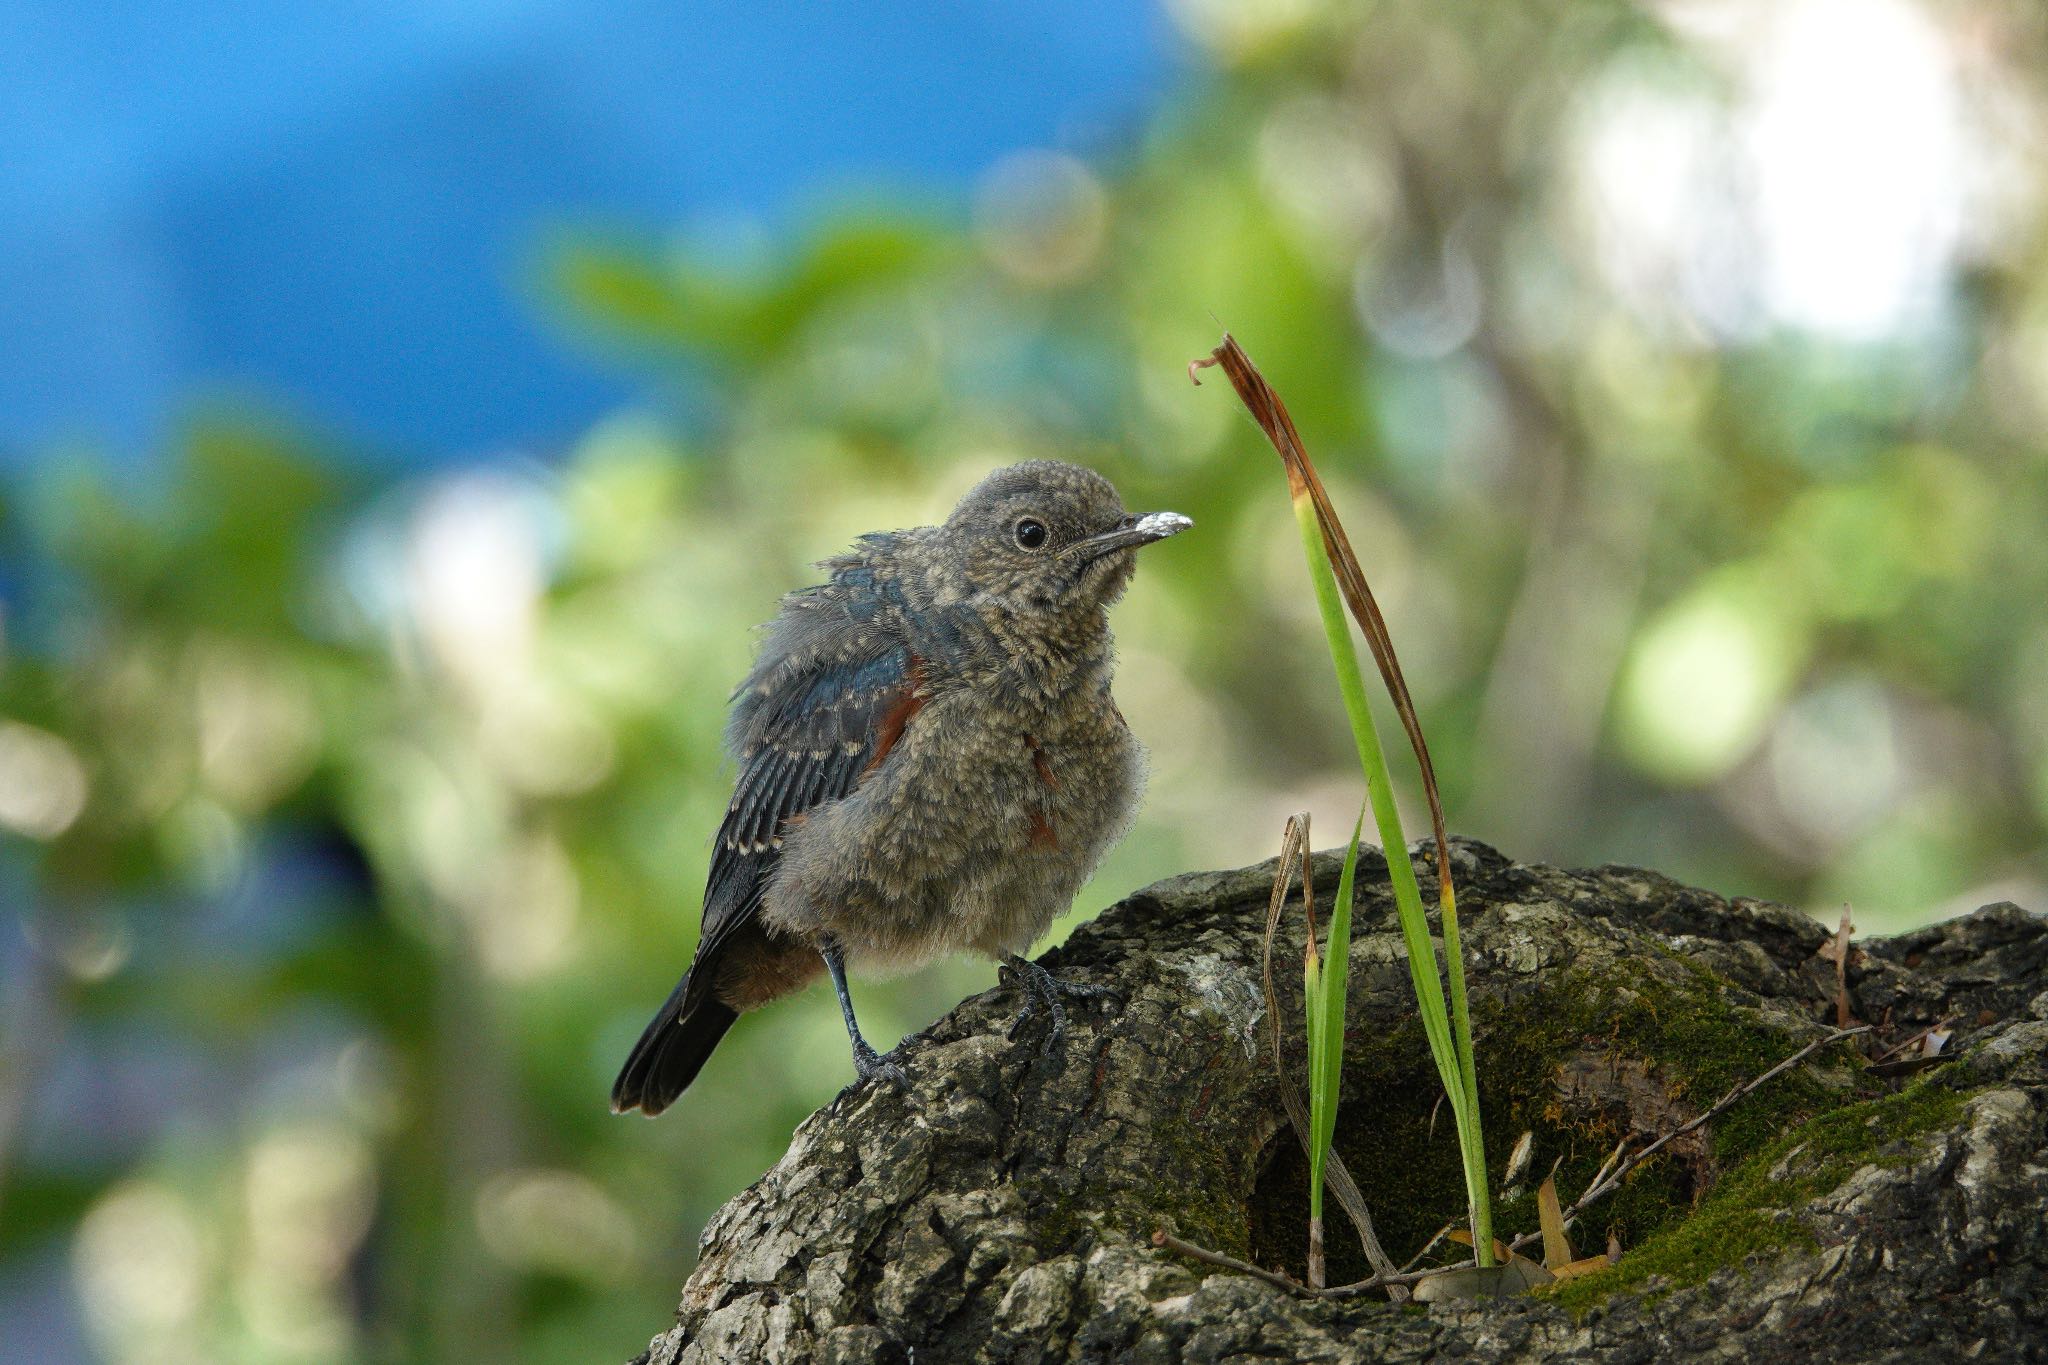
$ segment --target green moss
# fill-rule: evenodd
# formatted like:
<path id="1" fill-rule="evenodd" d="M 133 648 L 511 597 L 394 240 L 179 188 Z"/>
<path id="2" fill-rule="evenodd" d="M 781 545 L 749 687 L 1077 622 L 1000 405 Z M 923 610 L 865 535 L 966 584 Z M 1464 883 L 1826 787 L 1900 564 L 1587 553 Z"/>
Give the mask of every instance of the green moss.
<path id="1" fill-rule="evenodd" d="M 1617 1027 L 1630 1032 L 1631 1050 L 1635 1056 L 1658 1059 L 1673 1086 L 1672 1095 L 1694 1111 L 1710 1107 L 1731 1089 L 1776 1066 L 1798 1042 L 1784 1031 L 1764 1023 L 1754 1012 L 1730 1003 L 1724 986 L 1713 974 L 1659 944 L 1684 973 L 1684 985 L 1670 986 L 1647 978 L 1633 985 L 1642 1002 L 1636 1010 L 1614 1010 Z M 1841 1083 L 1831 1087 L 1822 1080 L 1829 1059 L 1824 1055 L 1780 1077 L 1730 1110 L 1712 1125 L 1712 1156 L 1723 1166 L 1740 1161 L 1783 1132 L 1787 1126 L 1829 1106 L 1840 1095 Z"/>
<path id="2" fill-rule="evenodd" d="M 1966 1098 L 1931 1077 L 1900 1093 L 1842 1107 L 1811 1118 L 1757 1151 L 1718 1182 L 1692 1215 L 1628 1253 L 1613 1268 L 1559 1286 L 1548 1292 L 1577 1317 L 1612 1295 L 1658 1281 L 1659 1291 L 1702 1282 L 1718 1269 L 1740 1263 L 1752 1255 L 1814 1244 L 1811 1230 L 1787 1213 L 1836 1188 L 1862 1165 L 1897 1165 L 1911 1156 L 1911 1139 L 1954 1123 Z"/>
<path id="3" fill-rule="evenodd" d="M 1568 974 L 1543 991 L 1506 1001 L 1492 996 L 1474 1000 L 1475 1025 L 1489 1168 L 1498 1183 L 1515 1142 L 1525 1130 L 1535 1133 L 1534 1164 L 1518 1198 L 1496 1204 L 1494 1220 L 1503 1237 L 1537 1226 L 1534 1189 L 1556 1160 L 1558 1188 L 1568 1199 L 1584 1187 L 1632 1123 L 1620 1105 L 1562 1102 L 1558 1084 L 1562 1068 L 1576 1059 L 1638 1069 L 1642 1082 L 1669 1098 L 1672 1115 L 1689 1115 L 1710 1106 L 1735 1085 L 1771 1068 L 1798 1045 L 1792 1036 L 1730 1001 L 1716 977 L 1670 953 L 1621 985 L 1586 974 Z M 1411 1020 L 1392 1032 L 1349 1040 L 1336 1144 L 1365 1195 L 1384 1246 L 1403 1261 L 1441 1226 L 1465 1219 L 1463 1178 L 1448 1110 L 1435 1112 L 1441 1089 L 1419 1025 Z M 1834 1106 L 1847 1084 L 1825 1054 L 1769 1083 L 1712 1124 L 1707 1162 L 1676 1153 L 1653 1160 L 1598 1206 L 1575 1232 L 1588 1252 L 1614 1231 L 1626 1246 L 1642 1243 L 1688 1219 L 1717 1170 L 1745 1161 L 1787 1130 Z M 1283 1133 L 1259 1182 L 1251 1214 L 1254 1258 L 1305 1274 L 1307 1169 L 1298 1144 Z M 1355 1240 L 1336 1214 L 1327 1235 L 1332 1283 L 1368 1274 Z"/>
<path id="4" fill-rule="evenodd" d="M 1029 1208 L 1032 1239 L 1039 1248 L 1076 1249 L 1095 1234 L 1105 1220 L 1140 1241 L 1147 1240 L 1161 1225 L 1202 1246 L 1238 1256 L 1250 1254 L 1243 1194 L 1250 1152 L 1219 1149 L 1197 1123 L 1183 1122 L 1162 1124 L 1153 1135 L 1159 1160 L 1144 1172 L 1128 1171 L 1110 1207 L 1101 1203 L 1100 1188 L 1084 1181 L 1065 1189 L 1053 1178 L 1040 1177 L 1019 1186 Z"/>
<path id="5" fill-rule="evenodd" d="M 1140 1192 L 1141 1203 L 1152 1209 L 1173 1209 L 1179 1235 L 1216 1250 L 1239 1256 L 1252 1254 L 1242 1197 L 1255 1153 L 1241 1149 L 1215 1151 L 1210 1137 L 1195 1124 L 1171 1125 L 1157 1135 L 1165 1159 L 1158 1165 L 1156 1183 Z"/>

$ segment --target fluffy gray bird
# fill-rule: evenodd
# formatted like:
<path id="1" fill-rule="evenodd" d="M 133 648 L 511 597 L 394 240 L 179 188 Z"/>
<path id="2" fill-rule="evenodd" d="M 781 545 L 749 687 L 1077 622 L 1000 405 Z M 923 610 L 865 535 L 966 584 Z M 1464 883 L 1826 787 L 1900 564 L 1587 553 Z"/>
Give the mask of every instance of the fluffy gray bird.
<path id="1" fill-rule="evenodd" d="M 1101 993 L 1060 982 L 1020 955 L 1070 903 L 1101 857 L 1128 826 L 1143 784 L 1143 754 L 1111 698 L 1113 647 L 1106 614 L 1131 579 L 1136 549 L 1191 525 L 1176 513 L 1129 516 L 1110 482 L 1076 465 L 1035 460 L 998 470 L 973 488 L 943 525 L 861 537 L 852 553 L 824 562 L 830 581 L 786 596 L 751 672 L 736 692 L 726 738 L 740 773 L 713 852 L 695 961 L 641 1036 L 612 1089 L 613 1110 L 659 1114 L 688 1086 L 737 1015 L 803 988 L 822 969 L 832 975 L 860 1077 L 905 1083 L 901 1070 L 862 1039 L 846 985 L 847 965 L 900 971 L 953 951 L 980 951 L 1005 965 L 1028 991 L 1020 1024 L 1042 1010 L 1050 1049 L 1064 1032 L 1060 996 Z"/>

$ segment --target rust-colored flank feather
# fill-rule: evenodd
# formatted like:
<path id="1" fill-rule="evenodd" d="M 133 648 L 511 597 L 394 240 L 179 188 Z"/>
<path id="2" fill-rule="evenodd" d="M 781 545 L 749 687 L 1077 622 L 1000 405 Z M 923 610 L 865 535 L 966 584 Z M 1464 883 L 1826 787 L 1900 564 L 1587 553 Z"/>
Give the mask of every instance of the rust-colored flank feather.
<path id="1" fill-rule="evenodd" d="M 1034 736 L 1026 735 L 1025 741 L 1032 754 L 1035 769 L 1039 777 L 1046 787 L 1055 791 L 1059 789 L 1060 783 L 1052 771 L 1048 760 L 1042 748 Z"/>
<path id="2" fill-rule="evenodd" d="M 1031 846 L 1041 848 L 1058 848 L 1057 834 L 1050 820 L 1042 808 L 1034 808 L 1031 814 Z M 1042 748 L 1034 736 L 1027 734 L 1024 741 L 1031 752 L 1036 773 L 1048 790 L 1057 791 L 1060 785 Z"/>
<path id="3" fill-rule="evenodd" d="M 926 699 L 924 661 L 920 656 L 911 653 L 907 684 L 899 699 L 880 715 L 877 721 L 877 733 L 873 755 L 863 770 L 863 776 L 874 771 L 886 758 L 901 737 L 910 720 L 922 707 Z"/>

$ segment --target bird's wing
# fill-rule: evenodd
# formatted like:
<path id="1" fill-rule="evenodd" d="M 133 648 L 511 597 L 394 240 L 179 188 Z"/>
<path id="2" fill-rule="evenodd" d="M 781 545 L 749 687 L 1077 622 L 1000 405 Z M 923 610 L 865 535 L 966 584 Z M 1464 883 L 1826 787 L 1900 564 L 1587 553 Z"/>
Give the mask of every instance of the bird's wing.
<path id="1" fill-rule="evenodd" d="M 768 876 L 779 857 L 785 828 L 791 819 L 846 795 L 887 755 L 924 699 L 921 661 L 901 636 L 879 626 L 872 595 L 841 574 L 828 586 L 792 596 L 772 630 L 755 669 L 738 693 L 728 739 L 739 756 L 740 772 L 713 851 L 696 963 L 705 965 L 733 933 L 755 922 Z M 693 970 L 692 996 L 711 989 L 713 973 Z"/>

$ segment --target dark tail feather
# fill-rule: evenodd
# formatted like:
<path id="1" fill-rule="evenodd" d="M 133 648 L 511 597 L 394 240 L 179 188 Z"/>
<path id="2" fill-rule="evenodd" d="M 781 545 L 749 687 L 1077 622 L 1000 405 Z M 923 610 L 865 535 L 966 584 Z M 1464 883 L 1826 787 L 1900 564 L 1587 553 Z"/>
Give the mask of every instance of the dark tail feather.
<path id="1" fill-rule="evenodd" d="M 611 1103 L 614 1113 L 625 1113 L 638 1108 L 651 1118 L 664 1110 L 687 1088 L 738 1015 L 716 999 L 706 998 L 693 1003 L 683 1014 L 689 980 L 686 976 L 643 1032 L 612 1088 Z"/>

